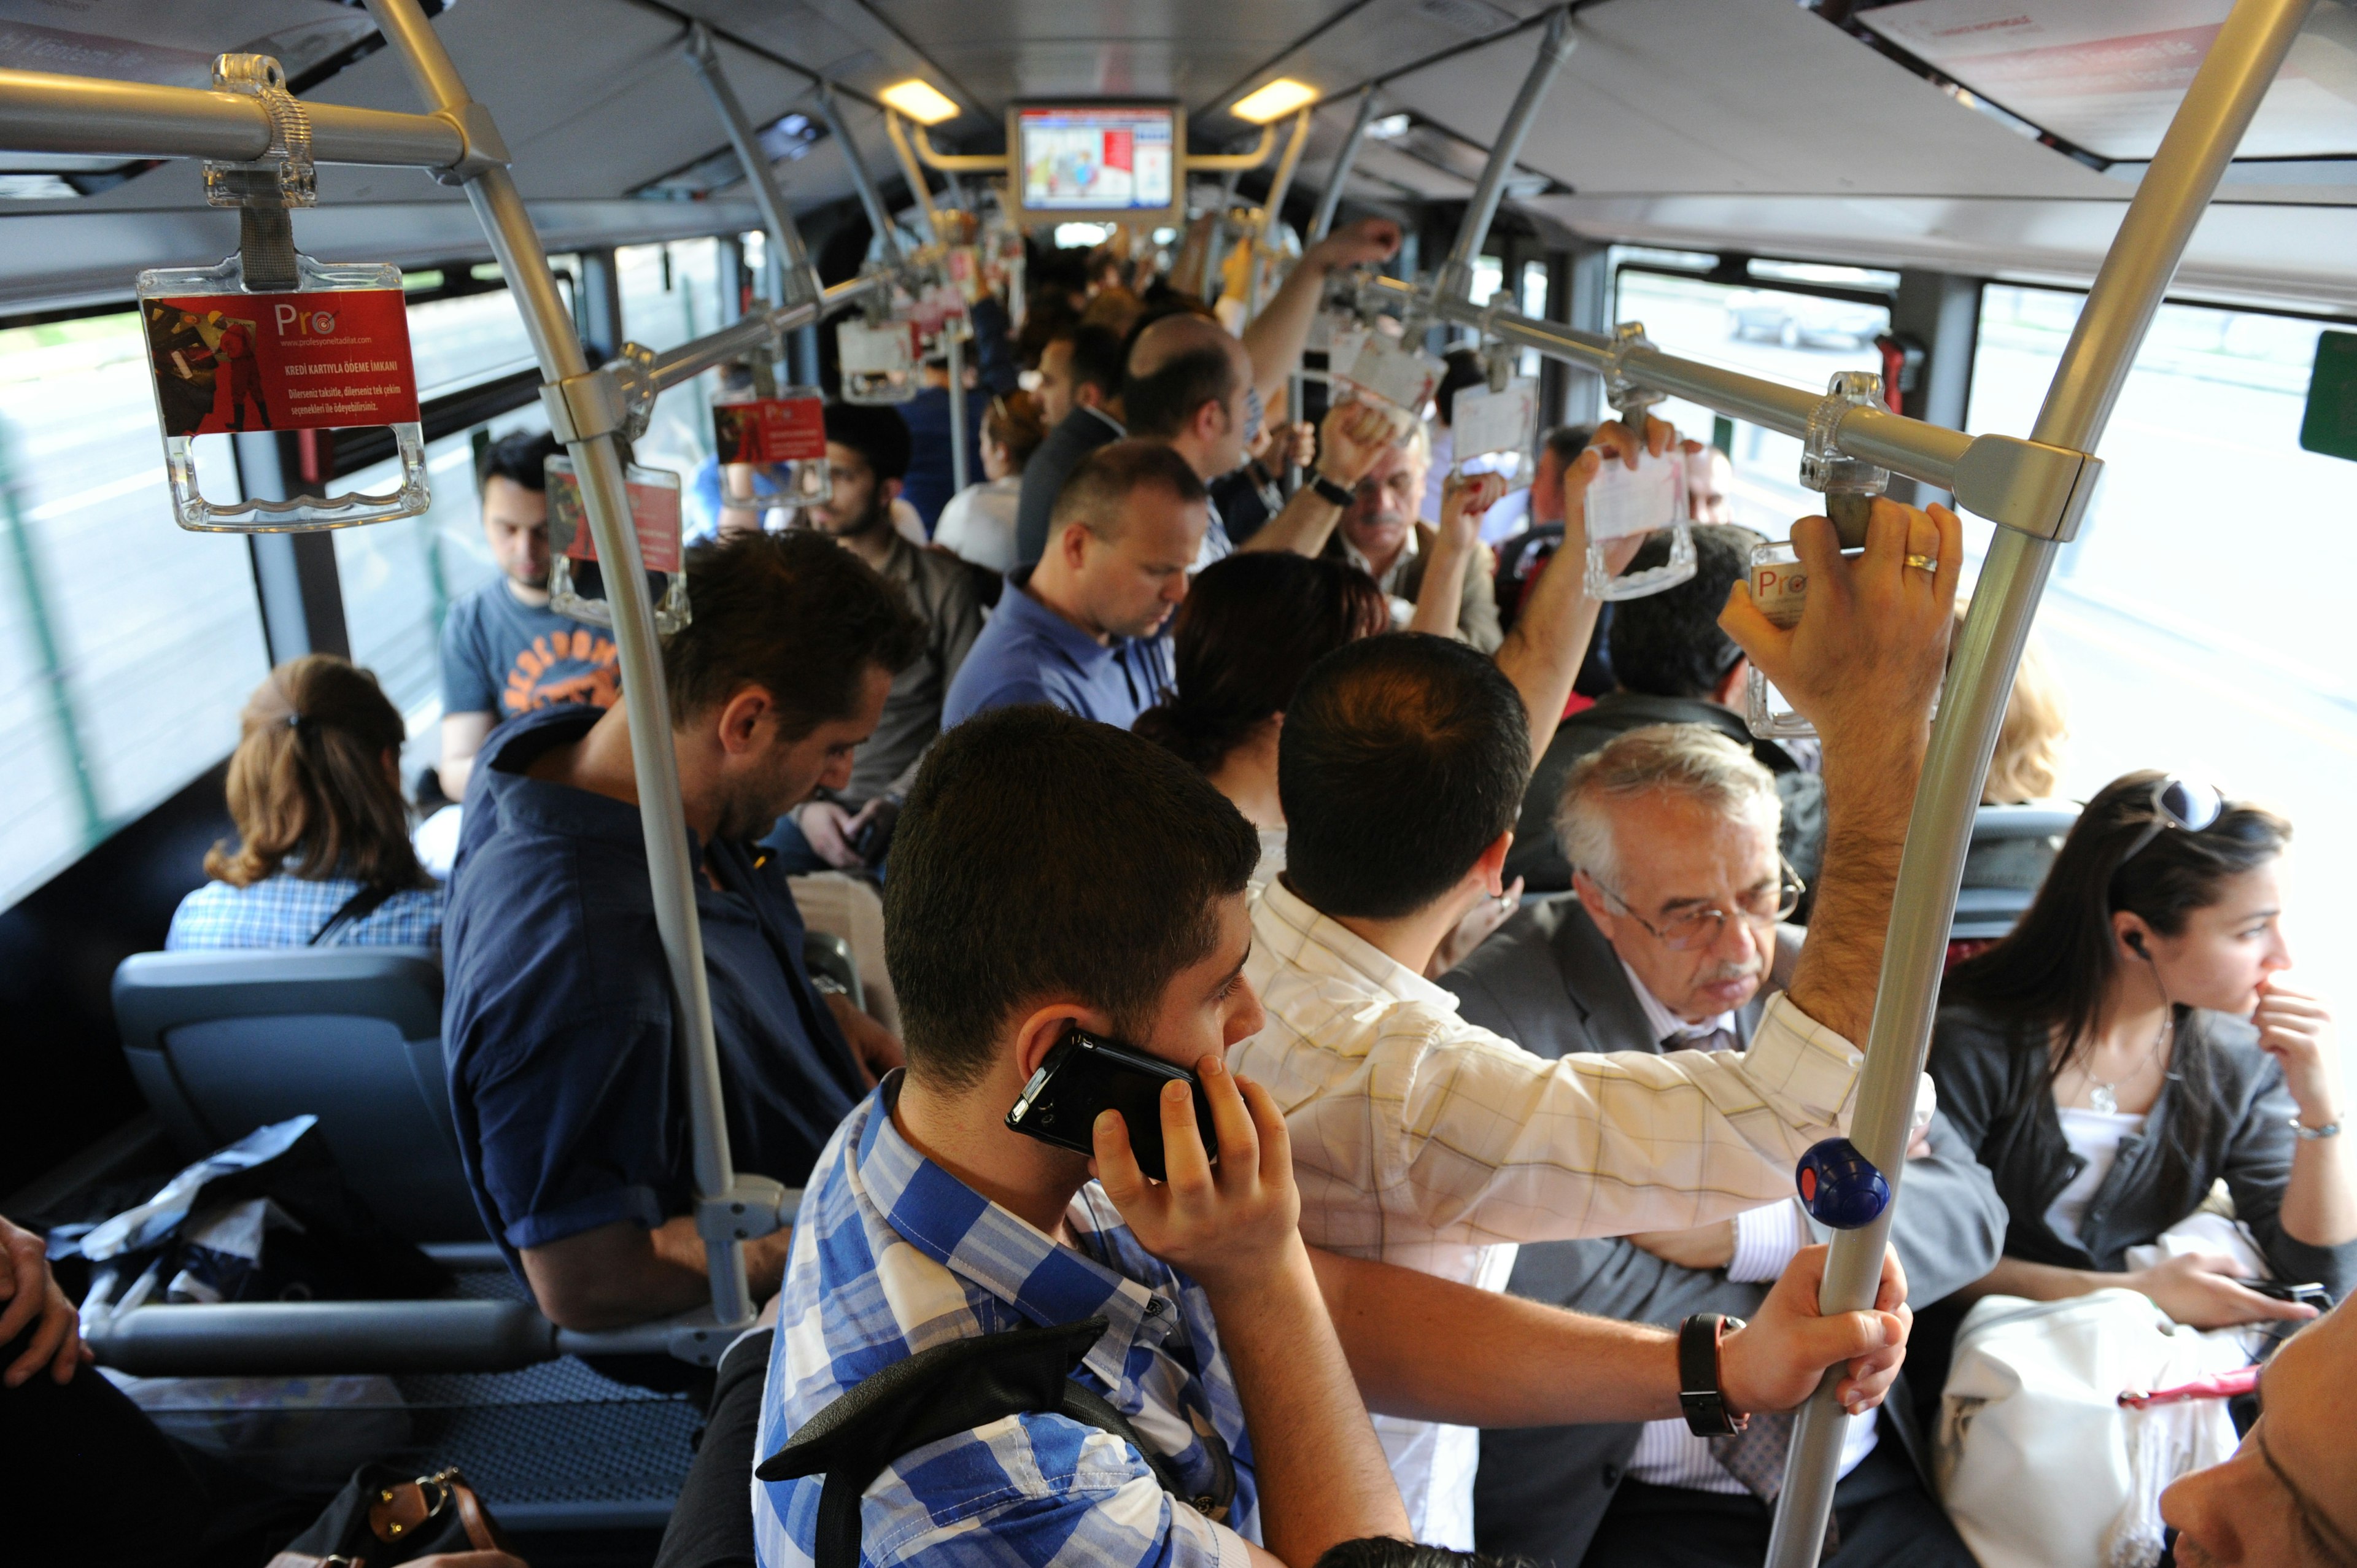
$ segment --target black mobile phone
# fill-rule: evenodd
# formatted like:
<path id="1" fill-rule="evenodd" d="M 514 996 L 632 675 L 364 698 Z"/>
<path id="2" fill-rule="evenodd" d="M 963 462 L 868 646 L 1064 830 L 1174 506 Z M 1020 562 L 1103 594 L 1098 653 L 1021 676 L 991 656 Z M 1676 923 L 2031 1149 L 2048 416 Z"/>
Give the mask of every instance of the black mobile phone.
<path id="1" fill-rule="evenodd" d="M 2287 1283 L 2270 1281 L 2242 1281 L 2247 1289 L 2270 1298 L 2293 1302 L 2304 1302 L 2314 1306 L 2320 1312 L 2330 1309 L 2330 1303 L 2328 1294 L 2319 1283 Z"/>
<path id="2" fill-rule="evenodd" d="M 1109 1109 L 1121 1112 L 1140 1168 L 1152 1179 L 1168 1179 L 1158 1100 L 1167 1083 L 1184 1080 L 1191 1090 L 1198 1125 L 1207 1152 L 1216 1162 L 1218 1143 L 1207 1096 L 1195 1073 L 1133 1048 L 1094 1036 L 1072 1024 L 1039 1068 L 1005 1120 L 1007 1127 L 1051 1144 L 1086 1154 L 1093 1153 L 1092 1132 L 1097 1115 Z"/>

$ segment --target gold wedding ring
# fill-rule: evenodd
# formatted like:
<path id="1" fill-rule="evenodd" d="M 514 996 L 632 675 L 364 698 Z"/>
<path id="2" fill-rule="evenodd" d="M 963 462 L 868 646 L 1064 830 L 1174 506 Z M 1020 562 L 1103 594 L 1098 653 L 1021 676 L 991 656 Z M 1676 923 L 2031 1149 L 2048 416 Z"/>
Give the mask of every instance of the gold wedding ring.
<path id="1" fill-rule="evenodd" d="M 1935 557 L 1921 554 L 1910 554 L 1904 558 L 1904 566 L 1915 569 L 1929 573 L 1936 574 L 1938 563 Z"/>

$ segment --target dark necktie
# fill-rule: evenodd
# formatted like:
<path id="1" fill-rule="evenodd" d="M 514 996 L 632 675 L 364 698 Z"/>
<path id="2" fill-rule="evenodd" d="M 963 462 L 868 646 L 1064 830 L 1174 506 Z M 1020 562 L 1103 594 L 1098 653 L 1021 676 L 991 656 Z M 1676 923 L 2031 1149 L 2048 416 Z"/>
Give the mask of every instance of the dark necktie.
<path id="1" fill-rule="evenodd" d="M 1742 1432 L 1706 1439 L 1715 1460 L 1759 1499 L 1772 1508 L 1781 1493 L 1792 1437 L 1797 1420 L 1794 1414 L 1754 1413 Z M 1838 1527 L 1829 1513 L 1820 1560 L 1830 1556 L 1838 1547 Z"/>
<path id="2" fill-rule="evenodd" d="M 1666 1051 L 1684 1050 L 1698 1050 L 1707 1052 L 1738 1049 L 1740 1043 L 1732 1030 L 1721 1027 L 1706 1031 L 1674 1034 L 1662 1041 L 1662 1048 Z"/>

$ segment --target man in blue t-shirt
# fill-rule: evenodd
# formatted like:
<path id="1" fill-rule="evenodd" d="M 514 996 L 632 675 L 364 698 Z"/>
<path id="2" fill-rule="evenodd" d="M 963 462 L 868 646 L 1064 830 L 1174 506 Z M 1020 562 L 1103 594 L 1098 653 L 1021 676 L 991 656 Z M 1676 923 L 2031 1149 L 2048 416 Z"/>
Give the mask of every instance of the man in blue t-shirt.
<path id="1" fill-rule="evenodd" d="M 709 1292 L 703 1245 L 693 1226 L 693 1146 L 672 983 L 652 907 L 625 700 L 604 711 L 565 703 L 518 715 L 487 738 L 451 880 L 444 939 L 447 979 L 442 1026 L 461 1157 L 484 1222 L 552 1321 L 587 1330 L 645 1321 L 693 1306 Z M 803 974 L 803 927 L 780 865 L 751 842 L 817 787 L 844 785 L 856 747 L 874 730 L 894 673 L 919 654 L 923 632 L 894 587 L 851 553 L 813 533 L 748 533 L 692 553 L 685 564 L 694 619 L 665 643 L 663 661 L 731 1149 L 737 1169 L 800 1187 L 836 1122 L 899 1055 L 898 1041 L 839 994 L 822 995 Z M 748 1249 L 754 1291 L 774 1292 L 783 1262 L 784 1234 Z"/>
<path id="2" fill-rule="evenodd" d="M 1047 553 L 1038 564 L 1008 574 L 1008 587 L 950 684 L 941 717 L 944 730 L 982 711 L 1017 703 L 1048 703 L 1075 714 L 1128 728 L 1140 712 L 1162 700 L 1172 678 L 1166 633 L 1172 614 L 1187 595 L 1189 575 L 1210 522 L 1202 481 L 1181 456 L 1164 443 L 1125 439 L 1101 447 L 1081 461 L 1057 499 Z"/>
<path id="3" fill-rule="evenodd" d="M 573 620 L 549 608 L 549 553 L 544 462 L 562 448 L 545 433 L 516 433 L 490 446 L 480 478 L 482 525 L 502 576 L 453 603 L 443 624 L 440 656 L 444 692 L 439 782 L 450 800 L 462 801 L 478 752 L 494 726 L 519 714 L 563 703 L 608 708 L 619 695 L 617 653 L 610 631 Z"/>

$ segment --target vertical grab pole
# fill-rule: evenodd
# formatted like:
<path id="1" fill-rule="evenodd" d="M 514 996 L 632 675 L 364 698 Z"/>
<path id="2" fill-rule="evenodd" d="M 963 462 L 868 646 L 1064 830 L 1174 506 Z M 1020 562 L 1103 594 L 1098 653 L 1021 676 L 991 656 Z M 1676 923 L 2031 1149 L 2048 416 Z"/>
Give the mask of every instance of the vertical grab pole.
<path id="1" fill-rule="evenodd" d="M 1438 297 L 1469 298 L 1473 265 L 1502 198 L 1504 184 L 1555 79 L 1576 48 L 1569 6 L 1552 12 L 1526 78 L 1501 126 L 1447 258 L 1436 278 L 1435 292 Z"/>
<path id="2" fill-rule="evenodd" d="M 782 274 L 781 295 L 771 303 L 783 307 L 817 298 L 819 291 L 807 250 L 777 181 L 773 166 L 761 147 L 755 130 L 726 74 L 707 28 L 700 20 L 693 24 L 683 52 L 711 99 L 761 211 L 770 244 L 777 252 Z"/>
<path id="3" fill-rule="evenodd" d="M 1281 220 L 1281 210 L 1306 145 L 1312 112 L 1309 106 L 1298 111 L 1286 148 L 1262 209 L 1263 215 L 1256 243 L 1270 246 L 1273 253 L 1276 228 Z M 1258 315 L 1261 306 L 1260 289 L 1261 270 L 1256 254 L 1248 285 L 1247 318 Z"/>
<path id="4" fill-rule="evenodd" d="M 2028 632 L 2059 542 L 2001 527 L 1985 564 L 1952 665 L 1908 830 L 1854 1124 L 1853 1142 L 1886 1176 L 1897 1198 L 1917 1079 L 1922 1069 L 1956 891 L 1986 769 Z M 2069 340 L 2031 435 L 2040 443 L 2092 452 L 2190 238 L 2268 87 L 2274 82 L 2313 0 L 2239 0 L 2207 53 L 2124 218 Z M 1839 1369 L 1826 1377 L 1797 1423 L 1769 1552 L 1769 1568 L 1810 1568 L 1817 1563 L 1848 1418 L 1833 1398 Z M 1890 1219 L 1889 1207 L 1871 1227 L 1836 1234 L 1820 1294 L 1826 1314 L 1871 1306 Z"/>
<path id="5" fill-rule="evenodd" d="M 851 137 L 835 98 L 832 81 L 821 80 L 821 107 L 832 134 L 841 151 L 869 221 L 881 242 L 885 258 L 895 264 L 904 259 L 902 243 L 855 141 Z"/>
<path id="6" fill-rule="evenodd" d="M 1335 220 L 1347 179 L 1372 115 L 1375 87 L 1371 83 L 1361 91 L 1352 124 L 1334 161 L 1305 244 L 1314 244 L 1327 237 Z"/>
<path id="7" fill-rule="evenodd" d="M 946 321 L 942 332 L 947 366 L 953 494 L 962 493 L 969 484 L 969 435 L 967 420 L 963 344 L 954 321 Z"/>
<path id="8" fill-rule="evenodd" d="M 700 1198 L 727 1194 L 735 1185 L 707 983 L 666 690 L 635 530 L 630 526 L 622 460 L 615 435 L 610 431 L 569 445 L 611 601 L 656 922 L 682 1015 L 694 1176 Z M 495 165 L 467 176 L 464 186 L 517 302 L 545 380 L 552 386 L 589 370 L 546 263 L 546 255 L 508 168 Z M 367 0 L 368 8 L 431 104 L 469 127 L 490 124 L 487 112 L 474 102 L 414 0 Z M 706 1239 L 714 1315 L 721 1325 L 743 1323 L 753 1315 L 740 1242 Z"/>

